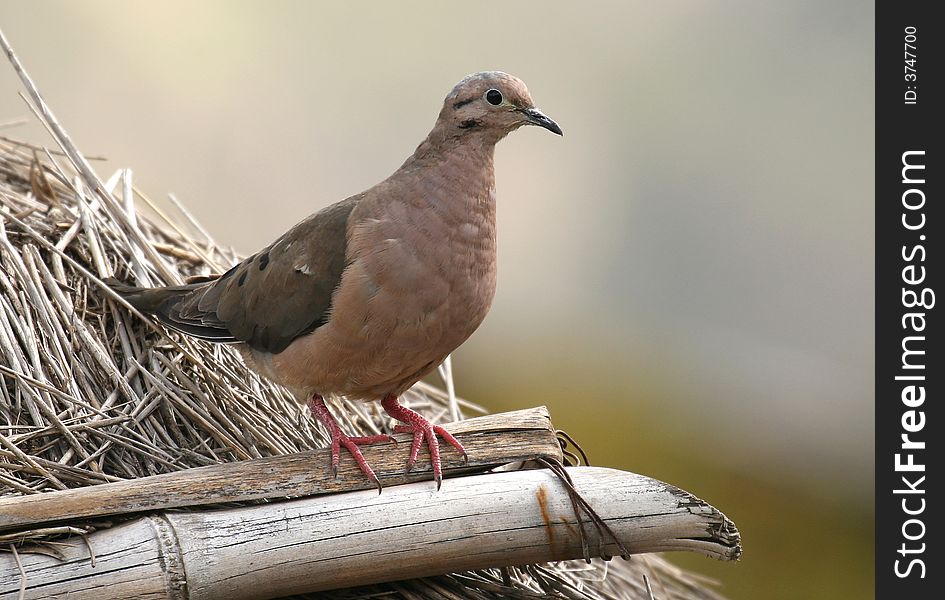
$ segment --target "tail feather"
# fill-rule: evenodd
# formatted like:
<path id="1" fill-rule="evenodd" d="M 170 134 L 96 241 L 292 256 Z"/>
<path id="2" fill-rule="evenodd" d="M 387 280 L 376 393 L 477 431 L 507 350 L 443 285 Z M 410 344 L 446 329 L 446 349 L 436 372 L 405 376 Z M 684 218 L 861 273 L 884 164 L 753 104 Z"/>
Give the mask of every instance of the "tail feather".
<path id="1" fill-rule="evenodd" d="M 209 282 L 190 283 L 185 285 L 154 288 L 144 288 L 127 285 L 114 278 L 109 278 L 103 281 L 115 292 L 140 312 L 152 315 L 164 325 L 179 332 L 210 341 L 225 343 L 238 341 L 213 312 L 205 312 L 194 314 L 192 310 L 193 302 L 184 302 L 193 299 L 193 294 L 200 294 L 207 289 Z M 186 309 L 182 304 L 188 305 Z"/>

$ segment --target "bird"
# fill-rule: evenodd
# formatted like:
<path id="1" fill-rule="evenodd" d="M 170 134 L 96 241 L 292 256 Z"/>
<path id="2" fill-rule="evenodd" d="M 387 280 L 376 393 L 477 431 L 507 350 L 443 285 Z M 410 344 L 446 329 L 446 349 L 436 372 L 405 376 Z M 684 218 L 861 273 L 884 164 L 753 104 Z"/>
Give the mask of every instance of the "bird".
<path id="1" fill-rule="evenodd" d="M 314 418 L 326 428 L 331 438 L 331 469 L 337 477 L 341 446 L 347 449 L 370 482 L 382 486 L 358 446 L 394 440 L 390 435 L 355 437 L 344 433 L 324 402 L 330 396 L 380 402 L 387 414 L 400 423 L 393 431 L 414 434 L 406 470 L 412 470 L 425 440 L 438 490 L 443 479 L 438 435 L 467 460 L 465 448 L 447 431 L 399 402 L 397 397 L 437 367 L 479 327 L 490 308 L 496 290 L 496 204 L 494 150 L 497 143 L 520 126 L 537 126 L 562 136 L 561 127 L 536 107 L 523 80 L 500 71 L 483 71 L 464 77 L 447 95 L 432 130 L 395 172 L 373 187 L 327 207 L 302 220 L 269 245 L 219 275 L 183 285 L 143 288 L 108 279 L 108 286 L 138 311 L 151 315 L 169 329 L 210 342 L 235 344 L 245 364 L 259 375 L 288 389 L 299 403 L 307 403 Z"/>

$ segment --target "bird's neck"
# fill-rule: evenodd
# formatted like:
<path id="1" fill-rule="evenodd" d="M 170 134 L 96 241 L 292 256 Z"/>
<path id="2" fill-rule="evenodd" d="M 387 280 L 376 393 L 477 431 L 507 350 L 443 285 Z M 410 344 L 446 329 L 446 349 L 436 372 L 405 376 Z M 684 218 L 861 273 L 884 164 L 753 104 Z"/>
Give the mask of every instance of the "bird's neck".
<path id="1" fill-rule="evenodd" d="M 445 191 L 451 191 L 453 196 L 462 196 L 481 201 L 494 200 L 494 156 L 495 142 L 484 136 L 470 135 L 459 137 L 447 137 L 439 135 L 438 129 L 434 129 L 431 133 L 420 145 L 415 152 L 399 169 L 405 175 L 422 179 L 423 186 L 432 191 L 438 188 Z"/>
<path id="2" fill-rule="evenodd" d="M 480 129 L 460 130 L 446 126 L 442 122 L 437 124 L 415 151 L 411 159 L 424 162 L 435 162 L 438 157 L 448 156 L 457 154 L 475 158 L 489 159 L 490 164 L 494 153 L 495 145 L 504 137 L 505 133 L 495 130 Z"/>

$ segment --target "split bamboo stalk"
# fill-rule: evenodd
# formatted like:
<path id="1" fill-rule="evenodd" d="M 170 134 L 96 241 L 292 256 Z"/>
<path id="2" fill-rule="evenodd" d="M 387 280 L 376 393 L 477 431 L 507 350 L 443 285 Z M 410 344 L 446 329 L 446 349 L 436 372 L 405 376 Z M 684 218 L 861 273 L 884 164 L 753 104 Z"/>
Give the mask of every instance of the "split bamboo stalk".
<path id="1" fill-rule="evenodd" d="M 294 454 L 254 459 L 99 485 L 39 494 L 0 499 L 0 532 L 112 515 L 218 503 L 296 497 L 374 488 L 347 454 L 343 452 L 337 480 L 330 475 L 328 448 Z M 484 416 L 444 425 L 462 442 L 469 456 L 468 465 L 448 447 L 443 453 L 445 475 L 481 471 L 514 462 L 542 458 L 561 460 L 562 454 L 547 408 L 537 408 Z M 394 436 L 400 443 L 362 446 L 362 452 L 384 485 L 389 486 L 431 478 L 429 462 L 421 460 L 409 474 L 404 471 L 411 435 L 399 434 Z"/>
<path id="2" fill-rule="evenodd" d="M 572 506 L 561 480 L 548 470 L 522 470 L 458 478 L 447 481 L 438 493 L 428 482 L 389 487 L 380 495 L 368 490 L 228 509 L 155 514 L 80 538 L 61 548 L 63 560 L 40 554 L 19 554 L 19 566 L 11 554 L 0 555 L 0 598 L 12 598 L 25 582 L 25 599 L 66 597 L 73 600 L 124 599 L 252 600 L 476 569 L 581 558 L 582 545 Z M 674 487 L 638 474 L 594 467 L 568 468 L 575 486 L 631 553 L 689 550 L 724 560 L 736 560 L 741 549 L 735 525 L 713 507 Z M 617 546 L 585 521 L 591 556 L 617 555 Z"/>

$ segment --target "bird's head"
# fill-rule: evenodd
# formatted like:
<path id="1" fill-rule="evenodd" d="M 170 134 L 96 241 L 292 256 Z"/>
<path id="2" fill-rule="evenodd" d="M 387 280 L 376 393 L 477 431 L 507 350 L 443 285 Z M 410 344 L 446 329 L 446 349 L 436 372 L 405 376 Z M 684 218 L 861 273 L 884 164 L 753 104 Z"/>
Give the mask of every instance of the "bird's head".
<path id="1" fill-rule="evenodd" d="M 438 125 L 446 129 L 450 137 L 463 137 L 469 135 L 482 135 L 493 141 L 497 141 L 512 131 L 524 125 L 536 125 L 562 136 L 562 130 L 555 122 L 536 108 L 524 82 L 516 77 L 500 71 L 488 71 L 473 74 L 466 77 L 457 84 L 445 99 Z"/>

